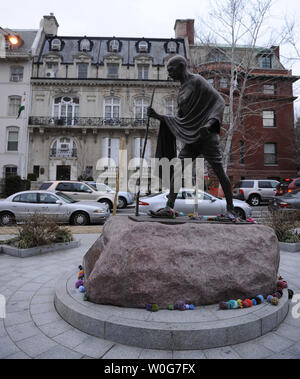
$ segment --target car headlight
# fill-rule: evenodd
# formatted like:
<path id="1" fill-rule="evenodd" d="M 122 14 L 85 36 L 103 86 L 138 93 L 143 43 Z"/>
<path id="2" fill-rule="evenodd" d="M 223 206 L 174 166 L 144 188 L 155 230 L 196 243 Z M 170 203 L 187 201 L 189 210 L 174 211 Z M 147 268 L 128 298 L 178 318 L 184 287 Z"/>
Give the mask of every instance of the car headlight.
<path id="1" fill-rule="evenodd" d="M 92 212 L 95 213 L 105 213 L 105 210 L 101 209 L 96 209 Z"/>

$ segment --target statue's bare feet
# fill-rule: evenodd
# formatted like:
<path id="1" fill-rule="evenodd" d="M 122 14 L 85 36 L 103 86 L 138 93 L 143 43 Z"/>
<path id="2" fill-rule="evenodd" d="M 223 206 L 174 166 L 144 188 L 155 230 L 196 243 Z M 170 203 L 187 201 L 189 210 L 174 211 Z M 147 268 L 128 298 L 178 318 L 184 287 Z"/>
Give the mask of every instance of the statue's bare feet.
<path id="1" fill-rule="evenodd" d="M 231 210 L 227 210 L 226 215 L 226 217 L 232 221 L 233 222 L 237 222 L 241 221 L 237 215 L 235 213 L 233 209 L 229 209 Z"/>

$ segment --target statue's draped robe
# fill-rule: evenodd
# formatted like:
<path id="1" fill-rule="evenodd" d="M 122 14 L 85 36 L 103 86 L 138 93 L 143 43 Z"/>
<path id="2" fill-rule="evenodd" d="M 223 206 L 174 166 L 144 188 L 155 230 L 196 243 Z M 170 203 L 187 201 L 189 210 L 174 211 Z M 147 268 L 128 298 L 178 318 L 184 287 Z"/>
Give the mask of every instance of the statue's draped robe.
<path id="1" fill-rule="evenodd" d="M 214 128 L 219 133 L 224 111 L 225 103 L 220 94 L 200 75 L 193 75 L 191 79 L 180 87 L 178 97 L 178 112 L 176 117 L 163 116 L 163 120 L 161 121 L 157 144 L 156 157 L 160 159 L 164 157 L 171 159 L 177 156 L 176 149 L 176 138 L 185 144 L 191 144 L 197 142 L 201 138 L 205 124 L 211 119 L 215 119 Z"/>

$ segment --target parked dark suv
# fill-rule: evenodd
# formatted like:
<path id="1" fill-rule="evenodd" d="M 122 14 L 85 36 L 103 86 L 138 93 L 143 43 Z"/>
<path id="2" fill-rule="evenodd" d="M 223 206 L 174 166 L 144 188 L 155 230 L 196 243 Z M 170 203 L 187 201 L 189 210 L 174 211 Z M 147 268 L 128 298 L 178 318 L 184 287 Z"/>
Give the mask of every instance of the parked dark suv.
<path id="1" fill-rule="evenodd" d="M 261 179 L 263 180 L 251 179 L 242 180 L 235 184 L 233 192 L 233 197 L 236 199 L 244 200 L 248 202 L 252 206 L 257 206 L 263 201 L 267 201 L 273 198 L 274 194 L 275 196 L 276 187 L 279 182 L 275 180 Z"/>
<path id="2" fill-rule="evenodd" d="M 277 184 L 275 195 L 278 196 L 284 195 L 285 193 L 289 193 L 293 191 L 293 190 L 300 189 L 300 178 L 287 178 L 279 182 L 278 185 Z"/>

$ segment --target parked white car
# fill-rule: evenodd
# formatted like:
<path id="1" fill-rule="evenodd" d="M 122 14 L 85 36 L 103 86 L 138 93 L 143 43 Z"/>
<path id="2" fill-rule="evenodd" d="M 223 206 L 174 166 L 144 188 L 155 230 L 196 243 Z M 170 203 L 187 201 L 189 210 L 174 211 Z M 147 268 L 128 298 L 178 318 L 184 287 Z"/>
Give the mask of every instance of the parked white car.
<path id="1" fill-rule="evenodd" d="M 83 201 L 77 201 L 67 195 L 59 192 L 53 193 L 50 191 L 36 191 L 32 190 L 15 193 L 4 200 L 0 201 L 0 225 L 4 226 L 13 224 L 17 222 L 25 222 L 27 217 L 36 213 L 46 215 L 52 218 L 58 223 L 69 223 L 74 225 L 103 224 L 111 214 L 107 205 L 92 201 L 85 202 Z"/>
<path id="2" fill-rule="evenodd" d="M 226 200 L 218 198 L 205 192 L 198 190 L 198 214 L 202 216 L 215 216 L 219 214 L 226 214 Z M 167 192 L 151 195 L 147 197 L 140 198 L 139 209 L 141 213 L 147 213 L 150 211 L 157 211 L 164 208 L 167 202 L 167 196 L 169 192 Z M 182 188 L 178 194 L 174 207 L 175 211 L 184 213 L 185 214 L 192 214 L 194 211 L 194 189 L 190 189 Z M 252 216 L 252 208 L 245 201 L 237 200 L 233 201 L 235 213 L 242 219 L 246 219 Z"/>
<path id="3" fill-rule="evenodd" d="M 110 192 L 105 191 L 101 191 L 95 190 L 95 188 L 85 183 L 78 181 L 48 181 L 41 184 L 40 190 L 45 190 L 53 192 L 57 192 L 58 191 L 68 195 L 72 197 L 76 200 L 82 200 L 86 201 L 91 200 L 106 204 L 107 204 L 110 210 L 112 210 L 115 196 L 115 194 Z"/>

